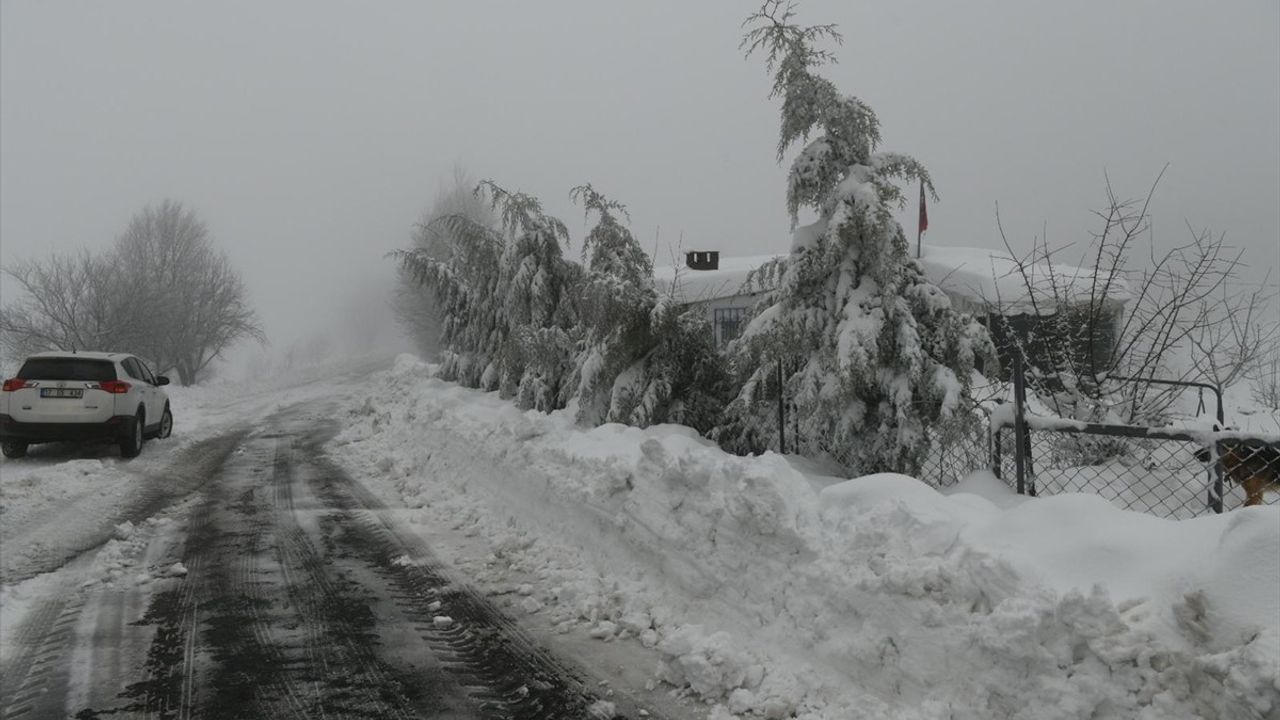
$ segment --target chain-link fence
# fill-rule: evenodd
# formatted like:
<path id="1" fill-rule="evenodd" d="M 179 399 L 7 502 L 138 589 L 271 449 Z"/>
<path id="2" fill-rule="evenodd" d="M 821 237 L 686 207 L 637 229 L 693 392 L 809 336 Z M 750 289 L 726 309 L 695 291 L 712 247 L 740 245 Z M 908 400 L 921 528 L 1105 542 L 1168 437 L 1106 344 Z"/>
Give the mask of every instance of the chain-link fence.
<path id="1" fill-rule="evenodd" d="M 1213 431 L 1083 422 L 1027 415 L 1024 379 L 1020 366 L 1014 368 L 1014 401 L 992 426 L 992 469 L 1021 494 L 1044 495 L 1074 492 L 1096 493 L 1120 507 L 1166 518 L 1189 518 L 1208 513 L 1219 513 L 1241 506 L 1280 502 L 1270 491 L 1280 491 L 1280 438 L 1219 431 L 1224 415 L 1221 391 L 1201 383 L 1135 378 L 1116 378 L 1125 381 L 1212 391 L 1216 397 L 1218 424 Z"/>
<path id="2" fill-rule="evenodd" d="M 1235 434 L 1209 433 L 1207 438 L 1190 433 L 1123 426 L 1090 425 L 1090 433 L 1052 429 L 1028 429 L 1025 493 L 1042 496 L 1071 492 L 1095 493 L 1121 508 L 1149 513 L 1160 517 L 1183 519 L 1243 506 L 1252 496 L 1254 504 L 1280 502 L 1280 497 L 1262 492 L 1280 476 L 1280 445 L 1256 438 L 1244 439 Z M 998 475 L 1013 485 L 1017 476 L 1015 434 L 1008 426 L 995 434 L 993 463 Z M 1134 430 L 1145 433 L 1146 437 L 1131 436 Z"/>
<path id="3" fill-rule="evenodd" d="M 940 489 L 954 486 L 974 471 L 992 468 L 992 452 L 990 426 L 990 418 L 985 412 L 975 411 L 969 422 L 953 423 L 943 427 L 929 429 L 928 448 L 920 469 L 920 479 Z"/>
<path id="4" fill-rule="evenodd" d="M 954 422 L 928 429 L 927 448 L 917 477 L 939 489 L 952 488 L 975 470 L 990 470 L 1017 492 L 1037 496 L 1079 492 L 1095 494 L 1119 507 L 1172 519 L 1183 519 L 1258 504 L 1280 504 L 1280 438 L 1231 432 L 1092 423 L 1027 416 L 1024 401 L 1000 406 L 992 413 L 978 407 L 966 422 Z M 781 373 L 769 379 L 757 399 L 758 416 L 771 419 L 743 441 L 746 452 L 777 451 L 794 452 L 799 433 L 795 404 L 779 397 Z M 1223 415 L 1220 395 L 1216 412 L 1220 422 Z M 1198 388 L 1197 383 L 1166 383 Z"/>

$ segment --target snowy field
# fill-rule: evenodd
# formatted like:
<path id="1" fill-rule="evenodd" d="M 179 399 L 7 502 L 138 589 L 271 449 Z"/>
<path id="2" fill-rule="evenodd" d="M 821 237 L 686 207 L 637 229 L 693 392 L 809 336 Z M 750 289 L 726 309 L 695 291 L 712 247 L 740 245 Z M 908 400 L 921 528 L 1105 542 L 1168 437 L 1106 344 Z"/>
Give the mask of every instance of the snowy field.
<path id="1" fill-rule="evenodd" d="M 989 474 L 974 474 L 945 496 L 908 476 L 884 475 L 847 480 L 811 474 L 783 457 L 734 458 L 679 426 L 575 428 L 571 409 L 550 415 L 519 411 L 500 398 L 433 379 L 430 367 L 404 355 L 390 372 L 380 374 L 335 444 L 334 455 L 391 500 L 413 509 L 421 526 L 444 525 L 488 541 L 490 578 L 520 577 L 523 612 L 540 616 L 562 632 L 651 648 L 656 682 L 707 704 L 710 718 L 1239 718 L 1277 717 L 1280 700 L 1280 507 L 1248 508 L 1219 516 L 1172 522 L 1117 509 L 1098 497 L 1074 493 L 1030 501 L 1012 494 Z"/>
<path id="2" fill-rule="evenodd" d="M 944 495 L 909 477 L 884 475 L 847 480 L 823 475 L 810 464 L 779 456 L 733 458 L 681 426 L 575 428 L 572 408 L 549 416 L 518 410 L 498 397 L 435 380 L 428 365 L 402 355 L 389 371 L 320 368 L 283 386 L 231 384 L 172 393 L 178 414 L 174 441 L 150 443 L 139 460 L 123 464 L 110 450 L 73 453 L 55 464 L 25 460 L 0 464 L 0 548 L 40 549 L 39 532 L 64 533 L 126 494 L 133 474 L 163 467 L 186 447 L 294 403 L 333 396 L 344 429 L 329 451 L 443 557 L 466 571 L 530 627 L 583 658 L 624 666 L 676 705 L 715 720 L 795 717 L 807 720 L 1037 718 L 1273 718 L 1280 714 L 1280 506 L 1243 509 L 1219 516 L 1172 522 L 1117 509 L 1096 496 L 1073 494 L 1030 500 L 1012 494 L 990 474 L 974 474 Z M 94 572 L 109 576 L 142 536 L 166 530 L 145 520 L 118 533 Z M 0 637 L 32 609 L 24 598 L 38 596 L 39 576 L 0 594 Z M 4 569 L 20 566 L 24 559 L 1 551 Z"/>

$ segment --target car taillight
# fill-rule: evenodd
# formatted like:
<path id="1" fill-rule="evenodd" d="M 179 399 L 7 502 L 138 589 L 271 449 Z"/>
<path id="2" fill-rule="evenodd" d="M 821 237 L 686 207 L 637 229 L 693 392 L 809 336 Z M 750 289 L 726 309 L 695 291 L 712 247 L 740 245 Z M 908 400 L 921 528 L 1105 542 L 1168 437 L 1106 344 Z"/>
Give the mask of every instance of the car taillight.
<path id="1" fill-rule="evenodd" d="M 127 382 L 116 380 L 101 381 L 98 385 L 98 388 L 106 392 L 113 394 L 124 394 L 129 392 L 131 385 Z"/>
<path id="2" fill-rule="evenodd" d="M 28 383 L 26 380 L 18 378 L 4 379 L 3 386 L 3 392 L 10 392 L 30 387 L 35 387 L 34 383 Z"/>

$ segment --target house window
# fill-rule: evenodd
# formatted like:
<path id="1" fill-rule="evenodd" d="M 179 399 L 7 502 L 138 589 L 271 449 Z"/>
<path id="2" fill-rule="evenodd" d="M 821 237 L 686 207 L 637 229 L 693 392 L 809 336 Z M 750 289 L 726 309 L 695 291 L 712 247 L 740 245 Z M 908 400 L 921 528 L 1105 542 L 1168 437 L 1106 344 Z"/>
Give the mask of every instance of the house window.
<path id="1" fill-rule="evenodd" d="M 746 319 L 746 308 L 736 307 L 718 308 L 713 310 L 713 324 L 717 346 L 721 347 L 741 335 Z"/>

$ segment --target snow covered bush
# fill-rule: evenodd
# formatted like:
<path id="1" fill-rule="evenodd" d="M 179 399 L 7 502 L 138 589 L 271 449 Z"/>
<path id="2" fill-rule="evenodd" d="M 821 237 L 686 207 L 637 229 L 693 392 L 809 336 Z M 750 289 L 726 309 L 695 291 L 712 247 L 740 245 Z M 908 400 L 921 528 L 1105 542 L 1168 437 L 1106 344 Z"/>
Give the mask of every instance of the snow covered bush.
<path id="1" fill-rule="evenodd" d="M 734 362 L 743 386 L 731 409 L 737 425 L 768 434 L 775 417 L 758 403 L 756 395 L 782 362 L 785 391 L 795 402 L 799 428 L 797 449 L 807 454 L 825 454 L 860 472 L 890 469 L 914 473 L 927 446 L 926 429 L 932 425 L 969 414 L 955 412 L 966 404 L 975 358 L 993 356 L 989 335 L 981 325 L 953 308 L 945 293 L 929 282 L 910 256 L 904 234 L 891 213 L 905 202 L 899 182 L 918 182 L 933 192 L 926 168 L 908 156 L 876 151 L 880 138 L 878 119 L 870 107 L 855 97 L 841 95 L 830 81 L 814 73 L 817 67 L 835 58 L 814 44 L 823 40 L 842 40 L 833 25 L 802 27 L 793 23 L 793 6 L 770 0 L 748 19 L 743 45 L 748 55 L 762 51 L 774 76 L 773 95 L 782 97 L 779 161 L 794 143 L 808 141 L 791 164 L 786 201 L 794 226 L 803 207 L 817 212 L 817 221 L 794 230 L 791 252 L 780 285 L 734 345 Z"/>

